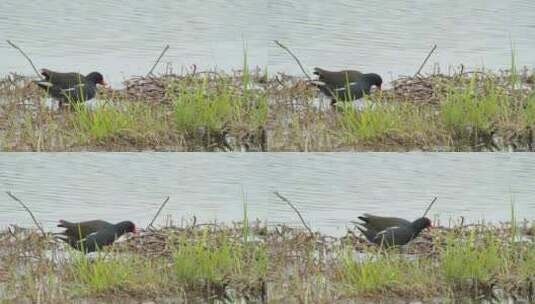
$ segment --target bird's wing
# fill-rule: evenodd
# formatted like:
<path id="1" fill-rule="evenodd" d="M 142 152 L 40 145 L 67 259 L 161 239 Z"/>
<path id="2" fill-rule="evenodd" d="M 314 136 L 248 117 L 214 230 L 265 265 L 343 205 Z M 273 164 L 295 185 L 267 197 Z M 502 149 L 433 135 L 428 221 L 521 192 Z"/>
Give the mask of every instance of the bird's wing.
<path id="1" fill-rule="evenodd" d="M 86 252 L 92 252 L 102 248 L 101 247 L 110 243 L 110 238 L 112 243 L 114 235 L 112 231 L 111 234 L 107 229 L 103 229 L 89 234 L 83 239 L 79 240 L 73 247 L 79 250 Z"/>
<path id="2" fill-rule="evenodd" d="M 342 87 L 339 87 L 334 90 L 341 92 L 346 91 L 349 86 L 350 90 L 359 83 L 356 82 L 350 82 L 348 83 Z"/>
<path id="3" fill-rule="evenodd" d="M 373 243 L 379 244 L 383 244 L 387 246 L 398 245 L 404 245 L 411 240 L 411 235 L 406 227 L 393 226 L 377 233 Z"/>
<path id="4" fill-rule="evenodd" d="M 379 245 L 388 247 L 394 245 L 395 243 L 395 232 L 399 230 L 401 228 L 398 226 L 394 226 L 383 230 L 377 233 L 372 242 Z"/>
<path id="5" fill-rule="evenodd" d="M 392 226 L 377 233 L 376 237 L 385 237 L 383 236 L 388 235 L 394 233 L 394 232 L 399 230 L 402 229 L 401 227 L 397 226 Z"/>
<path id="6" fill-rule="evenodd" d="M 84 89 L 85 85 L 84 83 L 81 83 L 67 89 L 61 89 L 62 93 L 70 93 L 78 91 L 79 93 L 79 91 Z"/>
<path id="7" fill-rule="evenodd" d="M 67 99 L 75 101 L 86 101 L 86 94 L 85 85 L 86 84 L 82 83 L 74 86 L 70 88 L 62 90 L 61 92 Z"/>
<path id="8" fill-rule="evenodd" d="M 71 246 L 74 248 L 84 252 L 92 252 L 96 250 L 96 245 L 94 241 L 88 241 L 92 239 L 85 238 L 72 243 L 71 242 Z M 97 233 L 93 233 L 91 234 L 95 234 Z"/>

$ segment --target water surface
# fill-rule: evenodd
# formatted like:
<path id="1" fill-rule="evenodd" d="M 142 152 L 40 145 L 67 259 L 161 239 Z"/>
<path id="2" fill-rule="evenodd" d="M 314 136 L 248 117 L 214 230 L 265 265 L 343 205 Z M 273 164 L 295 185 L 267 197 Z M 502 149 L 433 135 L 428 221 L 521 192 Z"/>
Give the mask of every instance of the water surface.
<path id="1" fill-rule="evenodd" d="M 414 218 L 420 216 L 428 202 L 435 196 L 439 198 L 431 213 L 444 224 L 463 215 L 469 223 L 483 219 L 495 222 L 510 219 L 511 202 L 514 202 L 518 217 L 535 220 L 535 176 L 535 157 L 529 153 L 301 153 L 220 154 L 216 153 L 0 153 L 0 228 L 9 224 L 32 225 L 29 215 L 3 192 L 12 191 L 28 205 L 47 228 L 52 228 L 59 219 L 83 220 L 97 218 L 115 221 L 130 219 L 144 227 L 167 195 L 172 196 L 162 215 L 170 215 L 176 220 L 189 219 L 195 214 L 200 222 L 241 220 L 243 215 L 243 202 L 246 201 L 249 218 L 259 218 L 273 224 L 280 223 L 299 225 L 299 220 L 290 208 L 273 195 L 272 191 L 278 191 L 293 201 L 313 228 L 334 235 L 344 233 L 348 223 L 364 212 Z"/>
<path id="2" fill-rule="evenodd" d="M 273 44 L 270 40 L 278 39 L 293 49 L 307 67 L 320 66 L 333 69 L 352 68 L 381 73 L 389 81 L 389 75 L 413 74 L 434 43 L 440 46 L 426 68 L 430 71 L 435 61 L 445 70 L 448 66 L 463 63 L 468 67 L 484 66 L 493 69 L 510 66 L 511 41 L 517 53 L 518 64 L 533 67 L 535 42 L 531 35 L 535 28 L 535 2 L 528 0 L 490 1 L 483 0 L 465 1 L 435 0 L 430 1 L 360 0 L 336 0 L 332 1 L 306 0 L 289 1 L 279 0 L 223 1 L 219 0 L 191 1 L 150 0 L 139 2 L 115 0 L 98 3 L 93 1 L 77 2 L 62 0 L 51 1 L 46 4 L 29 0 L 2 0 L 0 4 L 0 38 L 14 40 L 31 56 L 39 67 L 86 72 L 99 69 L 113 85 L 119 86 L 124 77 L 146 73 L 166 43 L 172 45 L 158 71 L 164 71 L 166 62 L 171 62 L 176 72 L 191 68 L 194 63 L 201 69 L 240 69 L 243 65 L 243 52 L 245 40 L 249 64 L 268 67 L 272 74 L 279 71 L 301 75 L 297 65 L 284 51 Z M 0 75 L 13 71 L 33 75 L 31 67 L 18 52 L 2 41 L 0 45 Z"/>

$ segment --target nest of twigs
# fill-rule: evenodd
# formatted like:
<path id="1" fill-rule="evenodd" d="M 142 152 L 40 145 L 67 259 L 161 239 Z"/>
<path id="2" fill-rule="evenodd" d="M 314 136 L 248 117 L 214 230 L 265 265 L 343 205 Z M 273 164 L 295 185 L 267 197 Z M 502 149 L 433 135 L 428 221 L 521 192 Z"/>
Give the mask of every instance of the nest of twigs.
<path id="1" fill-rule="evenodd" d="M 207 89 L 214 89 L 223 80 L 229 85 L 238 88 L 243 88 L 243 71 L 235 71 L 229 74 L 221 73 L 214 71 L 208 71 L 198 72 L 194 71 L 192 74 L 179 75 L 170 73 L 156 76 L 152 75 L 146 76 L 135 76 L 123 82 L 125 88 L 121 91 L 127 100 L 139 100 L 152 103 L 159 103 L 168 104 L 172 103 L 174 98 L 184 90 L 192 89 L 199 84 L 199 79 L 206 79 L 206 83 Z M 258 68 L 252 71 L 248 71 L 250 77 L 250 81 L 256 85 L 263 85 L 266 81 L 265 77 L 260 69 Z"/>
<path id="2" fill-rule="evenodd" d="M 447 91 L 451 84 L 451 77 L 443 75 L 434 75 L 427 77 L 402 77 L 396 80 L 392 81 L 392 89 L 385 90 L 385 94 L 398 101 L 402 101 L 418 103 L 438 104 Z"/>
<path id="3" fill-rule="evenodd" d="M 136 76 L 124 81 L 125 88 L 124 91 L 126 99 L 131 100 L 141 100 L 153 103 L 171 103 L 170 93 L 180 93 L 172 90 L 170 91 L 172 83 L 181 80 L 185 77 L 172 74 L 167 75 L 159 76 Z"/>
<path id="4" fill-rule="evenodd" d="M 513 74 L 508 70 L 503 70 L 496 73 L 488 73 L 480 71 L 472 72 L 461 72 L 453 75 L 437 74 L 426 76 L 406 76 L 392 81 L 392 88 L 384 91 L 386 96 L 396 101 L 431 104 L 439 104 L 449 92 L 471 89 L 478 94 L 485 94 L 491 88 L 498 88 L 500 92 L 507 96 L 513 96 L 518 99 L 524 98 L 535 91 L 535 75 L 525 68 L 521 71 Z"/>

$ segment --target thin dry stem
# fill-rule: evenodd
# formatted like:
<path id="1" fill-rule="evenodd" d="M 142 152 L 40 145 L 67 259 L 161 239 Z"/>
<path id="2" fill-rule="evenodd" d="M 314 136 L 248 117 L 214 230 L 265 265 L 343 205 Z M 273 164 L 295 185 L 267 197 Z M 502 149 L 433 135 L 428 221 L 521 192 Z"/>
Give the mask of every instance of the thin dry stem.
<path id="1" fill-rule="evenodd" d="M 426 57 L 415 74 L 414 77 L 418 76 L 430 57 L 437 47 L 437 45 L 435 44 Z"/>
<path id="2" fill-rule="evenodd" d="M 9 191 L 6 191 L 6 194 L 16 201 L 29 213 L 31 217 L 38 229 L 42 232 L 43 236 L 47 235 L 46 234 L 44 230 L 37 220 L 33 213 L 32 212 L 27 206 L 26 204 L 22 202 L 22 201 Z"/>
<path id="3" fill-rule="evenodd" d="M 305 228 L 308 230 L 311 236 L 314 234 L 310 227 L 307 225 L 304 219 L 298 209 L 286 198 L 279 193 L 280 192 L 274 191 L 276 192 L 273 192 L 277 197 L 288 204 L 297 214 Z"/>
<path id="4" fill-rule="evenodd" d="M 281 43 L 277 40 L 274 40 L 275 43 L 289 53 L 294 59 L 298 64 L 305 76 L 310 80 L 312 80 L 312 79 L 308 73 L 305 70 L 299 59 L 298 59 L 296 55 L 293 54 L 290 49 Z"/>
<path id="5" fill-rule="evenodd" d="M 154 216 L 149 224 L 147 225 L 146 230 L 147 230 L 152 227 L 154 222 L 157 218 L 161 212 L 165 205 L 166 205 L 170 198 L 168 195 L 167 197 L 164 201 L 160 206 L 157 212 Z"/>
<path id="6" fill-rule="evenodd" d="M 152 67 L 147 74 L 146 77 L 151 76 L 153 72 L 157 65 L 160 61 L 161 59 L 170 47 L 171 46 L 167 45 L 166 46 L 162 51 Z"/>
<path id="7" fill-rule="evenodd" d="M 10 40 L 6 40 L 8 44 L 9 44 L 14 48 L 18 50 L 19 50 L 20 53 L 28 60 L 35 72 L 38 77 L 41 78 L 42 76 L 39 72 L 37 68 L 35 66 L 32 61 L 20 47 L 16 45 L 11 41 Z"/>
<path id="8" fill-rule="evenodd" d="M 423 215 L 424 218 L 430 210 L 433 205 L 436 201 L 438 197 L 434 197 L 434 198 L 430 204 L 428 206 L 425 211 Z"/>

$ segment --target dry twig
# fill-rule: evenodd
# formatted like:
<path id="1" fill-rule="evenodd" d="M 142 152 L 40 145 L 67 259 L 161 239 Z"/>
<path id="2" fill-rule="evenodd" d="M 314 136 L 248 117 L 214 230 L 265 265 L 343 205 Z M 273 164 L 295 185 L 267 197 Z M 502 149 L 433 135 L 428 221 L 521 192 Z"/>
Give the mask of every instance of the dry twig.
<path id="1" fill-rule="evenodd" d="M 420 66 L 418 70 L 415 74 L 414 77 L 418 76 L 428 60 L 437 47 L 437 45 L 435 44 L 428 54 L 426 58 L 424 60 Z"/>
<path id="2" fill-rule="evenodd" d="M 37 68 L 35 66 L 30 58 L 26 54 L 22 49 L 9 40 L 6 40 L 8 44 L 9 44 L 14 48 L 18 50 L 29 62 L 34 70 L 38 77 L 41 78 L 42 76 L 39 72 Z"/>
<path id="3" fill-rule="evenodd" d="M 273 192 L 277 197 L 288 204 L 297 214 L 305 228 L 308 230 L 311 236 L 313 235 L 313 232 L 309 226 L 307 225 L 298 209 L 286 198 L 279 193 L 280 192 L 274 191 L 276 192 Z"/>
<path id="4" fill-rule="evenodd" d="M 435 202 L 436 202 L 437 198 L 438 197 L 434 197 L 434 198 L 430 204 L 428 206 L 423 215 L 423 217 L 425 217 Z"/>
<path id="5" fill-rule="evenodd" d="M 47 235 L 46 234 L 44 230 L 37 220 L 32 212 L 22 201 L 9 191 L 6 191 L 6 194 L 19 203 L 30 215 L 38 229 L 42 232 L 43 236 Z"/>
<path id="6" fill-rule="evenodd" d="M 170 47 L 171 46 L 167 45 L 166 46 L 161 53 L 150 70 L 149 71 L 146 76 L 147 77 L 151 75 L 159 62 L 164 55 Z"/>
<path id="7" fill-rule="evenodd" d="M 167 197 L 164 201 L 160 206 L 157 212 L 149 224 L 147 225 L 146 230 L 150 230 L 148 229 L 154 226 L 153 225 L 154 222 L 157 218 L 161 212 L 165 205 L 166 205 L 170 198 L 168 195 Z"/>
<path id="8" fill-rule="evenodd" d="M 298 64 L 305 76 L 310 80 L 312 80 L 312 79 L 308 73 L 305 70 L 299 59 L 292 53 L 290 49 L 281 43 L 277 40 L 274 40 L 274 44 L 275 43 L 280 47 L 282 48 L 290 54 Z"/>

